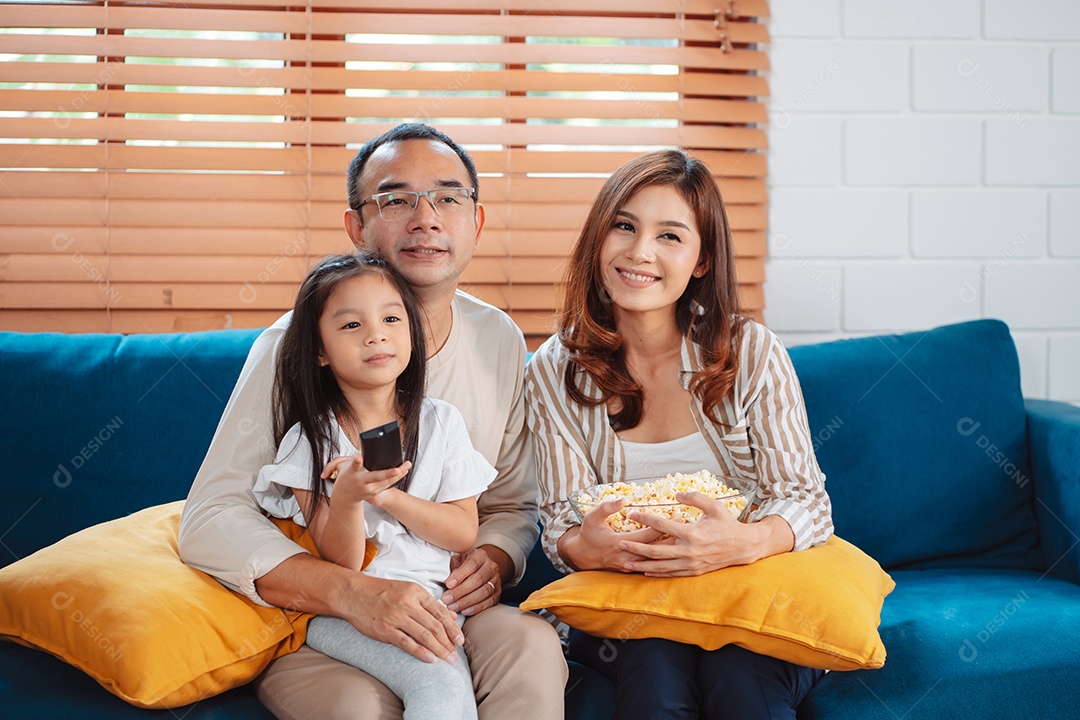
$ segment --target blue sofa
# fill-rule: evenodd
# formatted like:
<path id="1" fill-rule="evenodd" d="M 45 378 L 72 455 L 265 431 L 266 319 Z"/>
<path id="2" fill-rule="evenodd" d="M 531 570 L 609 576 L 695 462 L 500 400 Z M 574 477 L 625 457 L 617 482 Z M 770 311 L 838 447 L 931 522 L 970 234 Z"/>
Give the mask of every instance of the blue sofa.
<path id="1" fill-rule="evenodd" d="M 840 341 L 790 350 L 803 388 L 819 461 L 827 475 L 837 533 L 877 558 L 898 584 L 883 606 L 881 632 L 889 657 L 883 670 L 828 673 L 799 710 L 801 719 L 994 717 L 1059 718 L 1075 716 L 1080 695 L 1080 409 L 1060 403 L 1022 400 L 1016 351 L 1007 327 L 998 321 L 977 321 L 916 333 Z M 0 453 L 6 498 L 0 509 L 0 565 L 6 565 L 82 528 L 185 496 L 256 331 L 133 336 L 0 333 Z M 16 718 L 270 718 L 246 686 L 171 712 L 138 710 L 111 695 L 83 673 L 46 654 L 7 642 L 0 644 L 0 715 Z M 573 665 L 567 697 L 568 719 L 604 718 L 613 689 L 597 673 Z M 507 601 L 518 601 L 557 575 L 537 549 L 522 585 L 507 592 Z"/>

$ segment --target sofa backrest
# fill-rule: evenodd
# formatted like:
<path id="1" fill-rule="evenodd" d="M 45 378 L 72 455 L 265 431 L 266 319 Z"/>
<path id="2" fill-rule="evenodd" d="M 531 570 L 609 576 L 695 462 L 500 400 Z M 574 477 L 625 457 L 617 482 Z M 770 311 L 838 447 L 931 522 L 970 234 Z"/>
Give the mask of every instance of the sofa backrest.
<path id="1" fill-rule="evenodd" d="M 250 347 L 259 331 L 233 330 L 201 333 L 127 336 L 0 333 L 0 381 L 4 386 L 0 403 L 0 470 L 6 500 L 0 505 L 0 565 L 6 565 L 80 529 L 154 505 L 186 497 Z"/>
<path id="2" fill-rule="evenodd" d="M 791 348 L 790 354 L 803 390 L 818 460 L 826 475 L 837 534 L 862 548 L 888 569 L 960 565 L 986 565 L 1035 569 L 1044 564 L 1037 543 L 1018 357 L 1007 326 L 998 320 L 982 320 L 900 335 L 879 336 Z"/>
<path id="3" fill-rule="evenodd" d="M 791 348 L 790 352 L 802 385 L 818 459 L 826 474 L 838 534 L 863 548 L 888 568 L 983 564 L 1035 568 L 1044 562 L 1037 550 L 1018 361 L 1007 327 L 998 321 L 977 321 L 911 334 L 867 338 Z M 6 499 L 0 506 L 0 567 L 84 527 L 186 496 L 257 330 L 232 330 L 172 335 L 75 335 L 0 333 L 0 454 Z M 555 572 L 539 555 L 528 580 L 547 579 Z"/>

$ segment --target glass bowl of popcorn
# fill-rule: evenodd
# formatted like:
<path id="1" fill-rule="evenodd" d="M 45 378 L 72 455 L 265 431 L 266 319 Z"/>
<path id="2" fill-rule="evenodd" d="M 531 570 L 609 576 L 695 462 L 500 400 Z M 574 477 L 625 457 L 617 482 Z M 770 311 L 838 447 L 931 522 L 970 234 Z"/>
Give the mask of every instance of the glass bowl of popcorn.
<path id="1" fill-rule="evenodd" d="M 627 501 L 621 510 L 608 516 L 607 523 L 616 532 L 629 532 L 646 527 L 628 517 L 635 512 L 647 512 L 679 522 L 692 523 L 701 518 L 703 511 L 696 507 L 679 503 L 674 496 L 679 492 L 698 492 L 712 498 L 722 500 L 731 514 L 739 521 L 744 521 L 752 508 L 756 493 L 754 489 L 742 490 L 734 486 L 734 481 L 727 478 L 719 478 L 705 470 L 690 474 L 674 473 L 662 478 L 637 479 L 596 485 L 572 494 L 568 499 L 580 521 L 584 521 L 585 516 L 602 502 L 622 498 Z"/>

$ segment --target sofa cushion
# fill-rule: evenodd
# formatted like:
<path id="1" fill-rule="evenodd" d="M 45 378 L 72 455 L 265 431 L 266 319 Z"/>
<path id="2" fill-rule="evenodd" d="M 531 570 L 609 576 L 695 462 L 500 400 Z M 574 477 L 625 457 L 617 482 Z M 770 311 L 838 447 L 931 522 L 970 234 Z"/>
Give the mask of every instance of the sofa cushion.
<path id="1" fill-rule="evenodd" d="M 800 707 L 799 720 L 864 720 L 868 718 L 903 718 L 907 720 L 937 720 L 941 718 L 994 718 L 1000 720 L 1067 717 L 1061 710 L 1080 706 L 1080 587 L 1040 572 L 978 569 L 943 569 L 893 572 L 896 588 L 882 611 L 881 634 L 890 656 L 882 670 L 827 674 Z"/>
<path id="2" fill-rule="evenodd" d="M 598 637 L 617 639 L 665 638 L 711 650 L 730 644 L 806 666 L 837 670 L 882 666 L 886 653 L 877 632 L 883 598 L 893 589 L 893 582 L 874 560 L 846 541 L 834 536 L 826 544 L 798 552 L 784 553 L 747 565 L 727 567 L 697 576 L 664 578 L 603 571 L 574 572 L 532 594 L 520 606 L 524 611 L 545 608 L 570 626 Z"/>
<path id="3" fill-rule="evenodd" d="M 158 504 L 185 498 L 258 330 L 231 330 L 182 334 L 144 335 L 87 335 L 0 333 L 0 377 L 8 379 L 0 396 L 0 457 L 4 458 L 5 501 L 0 509 L 0 526 L 5 530 L 0 567 L 81 529 Z"/>
<path id="4" fill-rule="evenodd" d="M 818 460 L 826 475 L 836 531 L 879 561 L 886 569 L 976 565 L 1037 569 L 1043 565 L 1037 542 L 1026 441 L 1025 418 L 1017 354 L 1006 324 L 984 319 L 915 333 L 848 340 L 794 348 L 789 351 L 803 390 Z"/>
<path id="5" fill-rule="evenodd" d="M 183 504 L 179 500 L 84 530 L 0 570 L 0 637 L 44 650 L 83 670 L 109 691 L 137 706 L 166 709 L 196 702 L 252 680 L 275 658 L 296 650 L 304 643 L 309 615 L 262 606 L 225 588 L 210 576 L 181 563 L 175 543 Z M 304 529 L 288 521 L 279 521 L 279 527 L 312 553 L 316 548 Z"/>
<path id="6" fill-rule="evenodd" d="M 1077 530 L 1080 526 L 1080 427 L 1080 407 L 1060 402 L 1029 399 L 1024 402 L 1027 410 L 1029 451 L 1031 456 L 1036 512 L 1039 527 L 1040 545 L 1049 573 L 1080 585 L 1080 549 L 1077 542 Z"/>

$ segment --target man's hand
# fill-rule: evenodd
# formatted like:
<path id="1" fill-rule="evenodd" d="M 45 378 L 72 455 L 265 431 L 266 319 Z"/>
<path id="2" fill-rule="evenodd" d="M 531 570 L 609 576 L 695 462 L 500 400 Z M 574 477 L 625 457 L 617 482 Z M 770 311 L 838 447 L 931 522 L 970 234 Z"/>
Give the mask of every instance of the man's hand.
<path id="1" fill-rule="evenodd" d="M 356 574 L 360 584 L 344 607 L 348 612 L 342 616 L 364 635 L 396 646 L 425 662 L 434 662 L 440 658 L 453 664 L 457 656 L 456 647 L 463 644 L 464 638 L 455 621 L 456 615 L 416 583 L 378 578 Z"/>
<path id="2" fill-rule="evenodd" d="M 512 576 L 513 570 L 512 562 L 508 555 L 497 547 L 487 545 L 475 548 L 462 555 L 454 555 L 451 560 L 451 572 L 446 581 L 447 591 L 442 595 L 442 600 L 450 610 L 457 611 L 466 616 L 471 616 L 497 604 L 501 595 L 503 578 Z"/>
<path id="3" fill-rule="evenodd" d="M 329 615 L 345 619 L 366 636 L 393 644 L 423 661 L 432 662 L 439 658 L 457 657 L 456 646 L 463 644 L 464 639 L 455 622 L 455 615 L 416 583 L 378 578 L 356 572 L 306 553 L 302 552 L 285 559 L 269 572 L 255 580 L 256 591 L 263 600 L 279 607 L 310 613 Z"/>

